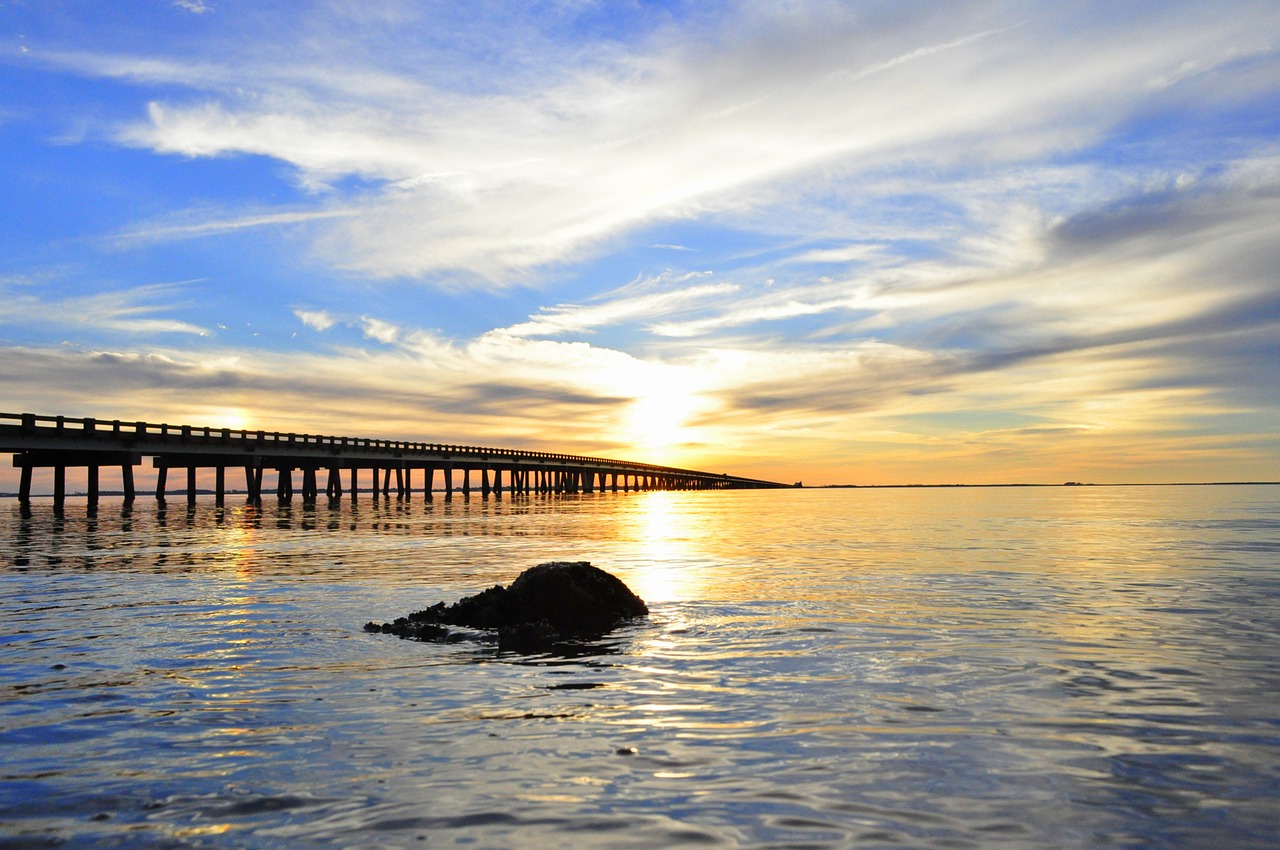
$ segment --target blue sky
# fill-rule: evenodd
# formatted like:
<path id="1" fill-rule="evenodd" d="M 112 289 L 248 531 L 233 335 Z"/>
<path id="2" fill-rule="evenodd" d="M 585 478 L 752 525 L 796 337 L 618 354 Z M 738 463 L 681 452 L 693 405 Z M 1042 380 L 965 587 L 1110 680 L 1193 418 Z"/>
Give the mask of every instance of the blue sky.
<path id="1" fill-rule="evenodd" d="M 97 2 L 0 2 L 0 205 L 0 406 L 5 410 L 564 449 L 813 483 L 1147 481 L 1280 478 L 1277 372 L 1280 313 L 1280 12 L 1274 3 L 620 3 L 226 2 Z"/>

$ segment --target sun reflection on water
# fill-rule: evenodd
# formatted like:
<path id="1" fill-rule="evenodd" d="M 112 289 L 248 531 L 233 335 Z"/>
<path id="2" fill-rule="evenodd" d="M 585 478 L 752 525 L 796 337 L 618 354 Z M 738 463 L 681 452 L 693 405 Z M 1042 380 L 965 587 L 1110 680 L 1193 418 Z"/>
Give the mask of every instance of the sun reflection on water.
<path id="1" fill-rule="evenodd" d="M 630 577 L 633 590 L 650 604 L 698 598 L 703 579 L 694 564 L 697 558 L 695 543 L 698 536 L 697 519 L 688 510 L 681 510 L 676 494 L 662 490 L 640 494 L 635 503 L 636 509 L 624 515 L 630 526 L 625 532 L 638 543 L 640 569 Z"/>

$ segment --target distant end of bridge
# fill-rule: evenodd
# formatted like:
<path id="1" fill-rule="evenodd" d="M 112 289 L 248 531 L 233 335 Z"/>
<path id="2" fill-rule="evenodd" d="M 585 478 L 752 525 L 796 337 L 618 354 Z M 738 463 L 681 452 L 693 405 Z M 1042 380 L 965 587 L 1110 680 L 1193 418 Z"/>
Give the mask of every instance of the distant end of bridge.
<path id="1" fill-rule="evenodd" d="M 133 469 L 149 457 L 156 472 L 155 498 L 165 500 L 169 470 L 185 470 L 187 500 L 195 502 L 197 470 L 214 470 L 214 496 L 220 505 L 226 498 L 227 469 L 243 469 L 248 502 L 262 499 L 265 472 L 274 471 L 276 497 L 289 500 L 294 496 L 295 473 L 301 473 L 300 497 L 306 502 L 319 499 L 321 477 L 328 498 L 357 497 L 362 474 L 369 474 L 372 493 L 409 499 L 416 489 L 430 502 L 437 491 L 450 501 L 456 491 L 467 497 L 477 489 L 485 498 L 534 494 L 561 494 L 647 490 L 712 490 L 782 488 L 790 485 L 745 477 L 588 456 L 510 449 L 375 439 L 50 416 L 0 413 L 0 453 L 13 453 L 15 467 L 21 470 L 19 500 L 30 502 L 33 469 L 52 468 L 54 501 L 65 499 L 67 468 L 86 469 L 86 494 L 91 504 L 99 499 L 99 469 L 119 467 L 125 500 L 136 498 Z M 442 489 L 435 490 L 438 472 Z"/>

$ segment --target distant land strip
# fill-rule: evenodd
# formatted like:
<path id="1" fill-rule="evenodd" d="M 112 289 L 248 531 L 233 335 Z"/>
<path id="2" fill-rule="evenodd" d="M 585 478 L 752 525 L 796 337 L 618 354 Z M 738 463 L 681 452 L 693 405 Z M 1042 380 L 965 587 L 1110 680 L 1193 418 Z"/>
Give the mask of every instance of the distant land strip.
<path id="1" fill-rule="evenodd" d="M 806 489 L 918 489 L 941 488 L 1008 488 L 1031 487 L 1113 487 L 1184 486 L 1271 486 L 1280 485 L 1280 481 L 1215 481 L 1213 482 L 1124 482 L 1096 484 L 1091 482 L 1039 483 L 983 483 L 929 484 L 878 484 L 874 485 L 842 484 L 817 485 Z"/>

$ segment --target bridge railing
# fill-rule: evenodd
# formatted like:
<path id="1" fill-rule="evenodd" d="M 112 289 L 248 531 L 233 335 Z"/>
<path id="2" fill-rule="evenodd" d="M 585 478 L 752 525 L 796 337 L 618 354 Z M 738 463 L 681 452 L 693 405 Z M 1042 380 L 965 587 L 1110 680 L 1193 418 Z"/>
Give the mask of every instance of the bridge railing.
<path id="1" fill-rule="evenodd" d="M 194 440 L 244 448 L 250 446 L 259 451 L 281 448 L 295 449 L 313 447 L 334 451 L 351 450 L 382 452 L 396 454 L 428 454 L 471 459 L 491 460 L 531 461 L 624 468 L 631 470 L 701 477 L 721 477 L 742 480 L 735 476 L 721 476 L 699 471 L 635 462 L 571 454 L 491 447 L 293 433 L 272 431 L 161 424 L 144 422 L 7 413 L 0 412 L 0 428 L 15 427 L 32 436 L 50 430 L 100 435 L 105 439 L 141 439 L 178 443 Z"/>

